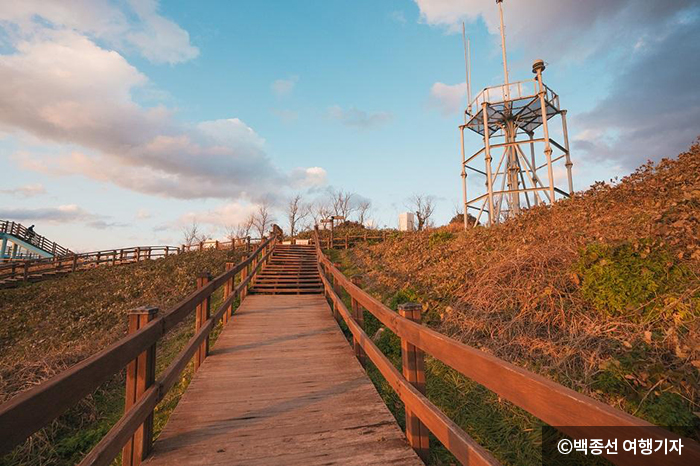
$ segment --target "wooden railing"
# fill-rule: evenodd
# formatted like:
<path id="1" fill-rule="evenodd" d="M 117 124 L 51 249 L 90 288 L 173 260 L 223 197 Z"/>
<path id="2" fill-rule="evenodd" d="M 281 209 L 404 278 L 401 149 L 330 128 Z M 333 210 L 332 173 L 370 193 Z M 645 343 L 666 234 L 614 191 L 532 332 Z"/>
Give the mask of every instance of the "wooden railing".
<path id="1" fill-rule="evenodd" d="M 24 281 L 38 281 L 58 275 L 92 268 L 103 265 L 109 265 L 113 266 L 165 257 L 179 253 L 179 248 L 171 246 L 142 246 L 128 248 L 98 251 L 49 258 L 24 261 L 12 261 L 0 265 L 0 286 L 5 286 Z"/>
<path id="2" fill-rule="evenodd" d="M 49 240 L 43 236 L 31 232 L 21 224 L 14 222 L 0 220 L 0 233 L 6 233 L 14 236 L 42 250 L 55 256 L 60 256 L 73 253 L 71 251 L 54 242 Z M 2 251 L 3 256 L 6 251 Z"/>
<path id="3" fill-rule="evenodd" d="M 210 249 L 221 250 L 234 250 L 242 248 L 245 248 L 246 251 L 250 252 L 252 246 L 260 244 L 262 240 L 257 238 L 246 237 L 244 238 L 235 238 L 228 241 L 209 240 L 197 242 L 190 244 L 183 244 L 181 248 L 182 252 L 197 251 L 201 251 Z"/>
<path id="4" fill-rule="evenodd" d="M 314 241 L 318 241 L 323 249 L 347 249 L 359 243 L 380 242 L 385 241 L 387 237 L 387 231 L 374 231 L 372 232 L 366 232 L 362 234 L 344 234 L 336 232 L 317 237 Z"/>
<path id="5" fill-rule="evenodd" d="M 0 455 L 7 452 L 93 392 L 103 383 L 126 367 L 126 412 L 99 443 L 84 458 L 80 465 L 108 465 L 121 452 L 124 465 L 137 465 L 150 453 L 154 408 L 180 379 L 181 374 L 194 357 L 195 371 L 207 355 L 209 336 L 220 319 L 227 323 L 232 314 L 234 301 L 238 297 L 244 298 L 250 282 L 272 253 L 278 237 L 273 236 L 263 241 L 253 253 L 239 264 L 227 263 L 225 272 L 212 279 L 206 273 L 197 278 L 198 289 L 158 317 L 156 308 L 138 308 L 129 314 L 129 334 L 112 345 L 56 376 L 22 393 L 0 406 Z M 155 345 L 168 332 L 189 315 L 196 310 L 195 333 L 182 350 L 156 380 Z M 212 294 L 223 286 L 223 302 L 214 313 L 210 315 Z M 235 286 L 235 277 L 240 274 L 239 282 Z"/>
<path id="6" fill-rule="evenodd" d="M 595 438 L 629 440 L 630 431 L 614 428 L 621 426 L 637 426 L 636 437 L 657 440 L 681 438 L 673 433 L 553 382 L 547 379 L 434 331 L 420 324 L 421 306 L 415 303 L 400 306 L 398 314 L 367 293 L 340 272 L 323 253 L 316 236 L 318 260 L 326 296 L 330 299 L 336 319 L 345 321 L 352 335 L 356 354 L 361 362 L 368 357 L 404 403 L 406 408 L 406 435 L 413 448 L 423 457 L 427 454 L 428 440 L 426 428 L 464 465 L 500 465 L 494 457 L 444 414 L 425 395 L 424 353 L 426 353 L 569 436 L 573 438 L 590 438 L 590 427 L 597 427 Z M 399 372 L 363 330 L 363 308 L 369 312 L 401 339 L 403 373 Z M 664 465 L 679 465 L 700 464 L 700 444 L 683 437 L 683 455 L 664 457 Z M 618 465 L 646 464 L 639 458 L 632 462 L 626 457 L 610 455 L 606 458 Z M 350 296 L 351 310 L 347 308 L 341 296 L 344 291 Z"/>

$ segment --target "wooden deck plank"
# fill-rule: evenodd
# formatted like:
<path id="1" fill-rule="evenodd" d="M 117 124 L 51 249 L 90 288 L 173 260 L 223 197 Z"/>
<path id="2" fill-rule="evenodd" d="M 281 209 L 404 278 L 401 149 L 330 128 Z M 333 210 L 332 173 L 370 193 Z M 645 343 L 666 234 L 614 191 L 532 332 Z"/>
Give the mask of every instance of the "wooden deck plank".
<path id="1" fill-rule="evenodd" d="M 423 465 L 407 443 L 403 434 L 356 359 L 350 346 L 338 327 L 324 298 L 318 295 L 253 295 L 247 297 L 217 341 L 215 346 L 191 383 L 154 446 L 148 465 L 334 465 Z"/>

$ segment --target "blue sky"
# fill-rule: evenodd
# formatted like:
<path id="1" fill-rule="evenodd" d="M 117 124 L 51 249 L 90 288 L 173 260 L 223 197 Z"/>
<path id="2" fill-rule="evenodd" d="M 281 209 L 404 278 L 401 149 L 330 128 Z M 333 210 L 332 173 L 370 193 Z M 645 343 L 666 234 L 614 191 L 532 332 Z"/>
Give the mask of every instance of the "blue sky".
<path id="1" fill-rule="evenodd" d="M 278 223 L 286 227 L 284 207 L 287 197 L 300 191 L 308 202 L 323 199 L 329 189 L 345 189 L 373 202 L 372 217 L 381 225 L 393 226 L 412 193 L 436 196 L 436 224 L 448 222 L 460 200 L 459 108 L 465 105 L 461 22 L 465 20 L 472 45 L 473 91 L 503 80 L 494 2 L 477 0 L 287 1 L 147 1 L 123 0 L 20 1 L 2 0 L 0 4 L 0 76 L 7 85 L 0 95 L 0 218 L 36 224 L 38 231 L 73 249 L 89 249 L 181 242 L 181 228 L 196 219 L 212 237 L 222 238 L 225 226 L 240 222 L 264 199 L 272 203 Z M 511 80 L 531 79 L 531 61 L 541 57 L 549 63 L 544 78 L 568 110 L 576 189 L 584 189 L 593 182 L 627 174 L 646 160 L 675 155 L 695 139 L 700 108 L 697 87 L 698 57 L 698 1 L 682 0 L 655 3 L 642 0 L 559 2 L 505 0 Z M 477 150 L 482 143 L 476 135 L 467 137 L 468 152 Z M 648 116 L 649 108 L 664 118 Z M 654 65 L 663 57 L 664 69 Z"/>

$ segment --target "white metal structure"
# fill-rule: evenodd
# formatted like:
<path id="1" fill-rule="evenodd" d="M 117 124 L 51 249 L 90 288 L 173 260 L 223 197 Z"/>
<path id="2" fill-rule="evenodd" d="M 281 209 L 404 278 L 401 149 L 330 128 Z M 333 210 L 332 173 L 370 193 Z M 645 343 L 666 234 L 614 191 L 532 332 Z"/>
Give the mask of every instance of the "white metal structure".
<path id="1" fill-rule="evenodd" d="M 464 212 L 476 211 L 474 225 L 484 223 L 490 226 L 520 213 L 522 209 L 541 204 L 551 204 L 561 197 L 570 197 L 573 192 L 572 170 L 566 121 L 566 111 L 560 107 L 559 96 L 544 84 L 542 74 L 546 66 L 542 60 L 535 60 L 532 69 L 535 79 L 510 83 L 507 65 L 502 0 L 496 0 L 500 11 L 500 17 L 504 74 L 504 84 L 483 89 L 469 104 L 465 112 L 465 123 L 459 126 L 462 158 L 462 182 L 464 205 Z M 483 148 L 467 158 L 465 152 L 464 129 L 474 131 L 483 138 Z M 469 199 L 467 189 L 467 180 L 469 172 L 485 178 L 484 189 Z M 566 167 L 568 185 L 566 191 L 555 186 L 554 166 L 558 161 Z M 555 141 L 550 133 L 551 117 L 560 116 L 562 143 Z M 464 215 L 464 226 L 468 229 L 468 215 Z M 481 221 L 485 213 L 487 220 Z"/>

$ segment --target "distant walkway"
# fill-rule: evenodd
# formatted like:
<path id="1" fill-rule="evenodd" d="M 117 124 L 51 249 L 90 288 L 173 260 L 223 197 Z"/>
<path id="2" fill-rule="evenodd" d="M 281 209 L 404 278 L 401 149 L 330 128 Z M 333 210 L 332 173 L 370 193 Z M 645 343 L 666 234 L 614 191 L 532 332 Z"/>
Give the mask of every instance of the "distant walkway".
<path id="1" fill-rule="evenodd" d="M 218 339 L 211 353 L 193 379 L 155 444 L 152 456 L 145 462 L 149 465 L 290 465 L 422 465 L 355 357 L 353 351 L 333 318 L 323 295 L 251 295 L 246 298 Z"/>

